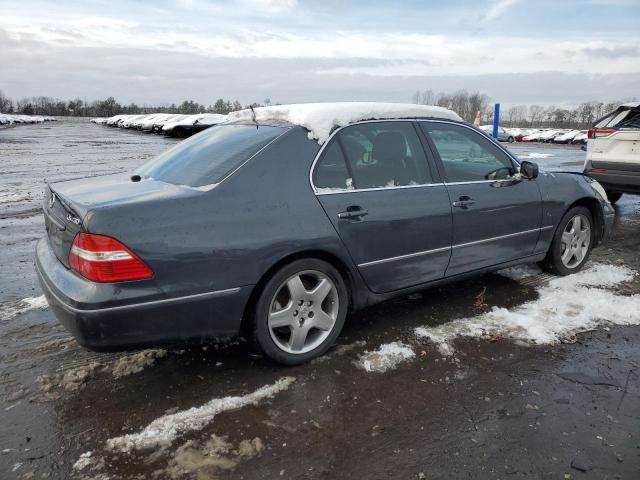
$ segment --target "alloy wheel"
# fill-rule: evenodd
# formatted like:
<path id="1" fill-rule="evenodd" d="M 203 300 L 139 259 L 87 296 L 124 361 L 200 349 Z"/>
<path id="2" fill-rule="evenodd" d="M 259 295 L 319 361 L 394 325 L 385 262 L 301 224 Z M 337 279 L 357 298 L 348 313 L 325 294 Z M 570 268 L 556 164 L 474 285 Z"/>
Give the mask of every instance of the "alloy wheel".
<path id="1" fill-rule="evenodd" d="M 586 216 L 582 214 L 577 214 L 568 222 L 562 234 L 561 243 L 561 259 L 566 268 L 574 268 L 580 265 L 588 253 L 591 240 L 591 227 L 590 222 Z"/>
<path id="2" fill-rule="evenodd" d="M 293 275 L 279 286 L 270 303 L 268 318 L 268 327 L 272 339 L 279 348 L 287 353 L 304 354 L 316 348 L 329 336 L 335 325 L 339 310 L 339 300 L 337 288 L 333 281 L 324 273 L 314 270 L 307 270 Z"/>

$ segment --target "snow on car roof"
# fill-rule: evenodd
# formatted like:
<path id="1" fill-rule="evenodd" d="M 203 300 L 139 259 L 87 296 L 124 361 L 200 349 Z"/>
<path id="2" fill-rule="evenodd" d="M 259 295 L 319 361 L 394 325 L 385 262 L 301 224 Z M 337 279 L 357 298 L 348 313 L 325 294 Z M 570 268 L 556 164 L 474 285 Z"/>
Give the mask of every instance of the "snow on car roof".
<path id="1" fill-rule="evenodd" d="M 315 139 L 321 144 L 327 140 L 334 128 L 343 126 L 363 120 L 433 117 L 461 121 L 460 117 L 454 112 L 442 107 L 410 104 L 365 102 L 340 102 L 338 103 L 312 103 L 283 105 L 255 108 L 255 120 L 259 122 L 282 121 L 301 126 L 309 130 L 309 138 Z M 244 120 L 253 121 L 253 112 L 249 109 L 239 111 L 232 112 L 228 115 L 230 121 Z"/>
<path id="2" fill-rule="evenodd" d="M 627 102 L 629 103 L 624 103 L 620 106 L 623 107 L 631 107 L 633 108 L 638 107 L 640 106 L 640 102 Z"/>

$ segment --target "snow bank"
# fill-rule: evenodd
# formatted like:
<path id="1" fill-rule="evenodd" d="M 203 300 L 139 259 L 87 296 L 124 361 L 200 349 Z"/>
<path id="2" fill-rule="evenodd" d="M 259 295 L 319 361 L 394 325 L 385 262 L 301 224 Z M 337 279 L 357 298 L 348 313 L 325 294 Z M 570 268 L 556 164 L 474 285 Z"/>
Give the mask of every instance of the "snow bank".
<path id="1" fill-rule="evenodd" d="M 497 272 L 500 275 L 511 279 L 517 281 L 540 274 L 543 271 L 537 265 L 533 264 L 524 264 L 504 269 Z"/>
<path id="2" fill-rule="evenodd" d="M 222 412 L 235 410 L 251 404 L 256 404 L 265 399 L 273 397 L 277 393 L 286 390 L 296 379 L 292 377 L 284 377 L 270 385 L 266 385 L 251 393 L 241 396 L 231 396 L 213 399 L 204 405 L 157 418 L 139 433 L 129 434 L 107 440 L 107 449 L 115 451 L 124 452 L 148 448 L 169 446 L 177 437 L 186 433 L 200 430 L 213 421 L 214 417 Z"/>
<path id="3" fill-rule="evenodd" d="M 327 140 L 334 128 L 344 126 L 357 121 L 375 119 L 413 118 L 422 117 L 433 117 L 460 121 L 462 119 L 454 112 L 442 107 L 409 104 L 364 102 L 343 102 L 341 103 L 317 103 L 282 105 L 255 108 L 255 118 L 258 122 L 277 121 L 284 121 L 301 126 L 309 130 L 309 138 L 315 139 L 321 144 Z M 228 115 L 230 121 L 253 121 L 253 112 L 249 109 L 232 112 Z"/>
<path id="4" fill-rule="evenodd" d="M 156 359 L 167 357 L 167 351 L 164 349 L 149 349 L 133 354 L 121 357 L 113 364 L 112 371 L 113 378 L 119 378 L 143 371 L 147 367 L 151 366 L 155 364 Z"/>
<path id="5" fill-rule="evenodd" d="M 21 300 L 0 305 L 0 320 L 8 320 L 16 316 L 27 312 L 34 309 L 44 309 L 48 307 L 48 304 L 44 295 L 37 297 L 29 297 Z"/>
<path id="6" fill-rule="evenodd" d="M 400 342 L 391 342 L 393 343 L 384 344 L 374 351 L 368 351 L 361 355 L 355 365 L 369 372 L 376 372 L 380 373 L 395 368 L 401 363 L 413 358 L 415 354 L 409 346 Z"/>
<path id="7" fill-rule="evenodd" d="M 539 298 L 512 309 L 495 307 L 487 313 L 471 318 L 463 318 L 435 327 L 420 327 L 415 329 L 415 333 L 418 337 L 427 338 L 436 344 L 442 354 L 449 355 L 454 351 L 453 342 L 456 338 L 465 337 L 469 338 L 504 337 L 528 344 L 555 344 L 562 341 L 573 340 L 576 334 L 606 325 L 640 325 L 640 295 L 623 296 L 608 288 L 631 279 L 637 274 L 628 267 L 597 264 L 576 274 L 551 280 L 549 284 L 539 289 Z"/>

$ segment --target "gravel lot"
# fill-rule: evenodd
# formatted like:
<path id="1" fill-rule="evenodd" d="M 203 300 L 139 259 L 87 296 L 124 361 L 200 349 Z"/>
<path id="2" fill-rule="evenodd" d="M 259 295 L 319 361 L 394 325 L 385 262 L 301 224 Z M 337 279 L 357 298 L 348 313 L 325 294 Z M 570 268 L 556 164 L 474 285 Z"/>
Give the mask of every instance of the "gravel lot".
<path id="1" fill-rule="evenodd" d="M 640 472 L 640 326 L 598 328 L 556 345 L 524 346 L 501 336 L 457 341 L 455 355 L 445 356 L 427 340 L 414 337 L 415 327 L 445 325 L 456 319 L 478 316 L 496 306 L 512 309 L 537 299 L 552 277 L 538 273 L 516 279 L 494 274 L 430 290 L 373 307 L 350 317 L 337 346 L 326 356 L 304 367 L 279 368 L 252 354 L 244 344 L 106 354 L 93 353 L 78 347 L 46 307 L 41 308 L 32 258 L 35 242 L 45 231 L 39 210 L 44 182 L 130 170 L 176 142 L 159 136 L 102 127 L 74 119 L 52 123 L 0 129 L 0 399 L 0 478 L 292 478 L 331 479 L 548 478 L 639 479 Z M 623 265 L 640 272 L 640 196 L 621 199 L 612 241 L 594 252 L 592 264 Z M 508 148 L 548 169 L 581 170 L 584 154 L 577 146 L 517 145 Z M 383 374 L 361 369 L 363 353 L 395 340 L 408 344 L 414 354 Z M 608 290 L 625 299 L 640 294 L 640 280 L 635 277 Z M 196 406 L 202 422 L 179 423 L 185 410 Z M 164 431 L 163 443 L 145 444 L 145 433 Z"/>

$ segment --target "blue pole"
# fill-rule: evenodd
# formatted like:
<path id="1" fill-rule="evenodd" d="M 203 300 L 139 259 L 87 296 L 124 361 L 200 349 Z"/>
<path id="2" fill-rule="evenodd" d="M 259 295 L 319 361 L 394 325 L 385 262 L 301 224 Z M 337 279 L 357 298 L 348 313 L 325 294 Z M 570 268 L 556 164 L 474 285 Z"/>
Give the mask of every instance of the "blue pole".
<path id="1" fill-rule="evenodd" d="M 498 139 L 499 113 L 500 115 L 500 105 L 501 104 L 497 103 L 495 105 L 493 123 L 493 130 L 492 135 L 494 139 Z"/>

